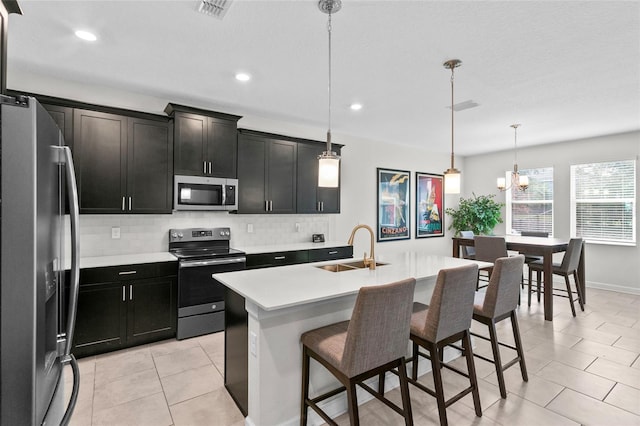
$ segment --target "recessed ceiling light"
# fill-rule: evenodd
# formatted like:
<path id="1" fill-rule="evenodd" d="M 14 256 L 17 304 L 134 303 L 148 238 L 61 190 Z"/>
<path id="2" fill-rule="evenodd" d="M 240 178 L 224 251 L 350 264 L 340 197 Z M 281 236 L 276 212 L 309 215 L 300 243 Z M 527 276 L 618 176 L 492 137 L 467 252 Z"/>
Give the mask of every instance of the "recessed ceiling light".
<path id="1" fill-rule="evenodd" d="M 96 41 L 97 39 L 96 35 L 90 32 L 82 30 L 76 30 L 75 35 L 79 38 L 88 41 Z"/>
<path id="2" fill-rule="evenodd" d="M 354 103 L 350 105 L 350 109 L 356 111 L 361 110 L 363 106 L 359 103 Z"/>
<path id="3" fill-rule="evenodd" d="M 251 76 L 249 74 L 245 73 L 237 73 L 235 76 L 235 78 L 239 81 L 245 82 L 251 80 Z"/>

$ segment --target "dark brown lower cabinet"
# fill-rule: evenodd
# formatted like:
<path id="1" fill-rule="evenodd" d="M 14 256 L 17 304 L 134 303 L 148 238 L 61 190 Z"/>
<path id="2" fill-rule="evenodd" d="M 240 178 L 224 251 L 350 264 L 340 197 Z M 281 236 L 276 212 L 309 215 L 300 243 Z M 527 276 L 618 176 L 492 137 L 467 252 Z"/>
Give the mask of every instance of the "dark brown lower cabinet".
<path id="1" fill-rule="evenodd" d="M 121 267 L 95 268 L 83 271 L 89 280 L 81 274 L 74 342 L 72 351 L 76 357 L 88 356 L 164 339 L 175 337 L 177 320 L 177 281 L 175 275 L 147 277 L 168 268 L 166 265 L 154 268 L 146 265 L 130 265 L 125 268 Z M 121 273 L 125 274 L 122 280 L 116 280 Z M 170 267 L 176 268 L 175 263 L 169 263 Z M 140 272 L 139 278 L 132 277 Z"/>

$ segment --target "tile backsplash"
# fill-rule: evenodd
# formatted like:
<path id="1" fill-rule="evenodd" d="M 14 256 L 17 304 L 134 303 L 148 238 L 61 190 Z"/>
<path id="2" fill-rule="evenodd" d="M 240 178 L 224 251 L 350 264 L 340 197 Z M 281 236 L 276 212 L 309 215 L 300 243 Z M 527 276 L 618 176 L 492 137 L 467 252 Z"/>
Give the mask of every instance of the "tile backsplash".
<path id="1" fill-rule="evenodd" d="M 313 233 L 323 233 L 328 241 L 334 238 L 336 215 L 239 215 L 222 212 L 175 212 L 170 215 L 80 215 L 80 249 L 82 257 L 143 253 L 164 252 L 168 250 L 168 230 L 175 228 L 213 227 L 231 227 L 231 246 L 238 248 L 266 245 L 310 242 Z M 113 227 L 119 228 L 121 238 L 115 239 L 111 237 Z M 69 246 L 69 233 L 67 229 L 67 250 Z M 67 215 L 67 228 L 69 227 Z"/>

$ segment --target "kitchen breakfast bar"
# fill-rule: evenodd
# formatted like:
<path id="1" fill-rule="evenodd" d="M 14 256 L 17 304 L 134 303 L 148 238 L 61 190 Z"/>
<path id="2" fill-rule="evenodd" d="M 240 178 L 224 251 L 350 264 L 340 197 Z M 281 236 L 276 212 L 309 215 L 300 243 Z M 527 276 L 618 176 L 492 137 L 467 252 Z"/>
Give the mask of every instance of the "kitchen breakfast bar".
<path id="1" fill-rule="evenodd" d="M 378 256 L 376 269 L 342 267 L 329 265 L 356 263 L 349 260 L 296 265 L 216 274 L 214 278 L 226 285 L 225 368 L 225 385 L 246 418 L 246 425 L 265 426 L 299 424 L 301 376 L 301 354 L 300 335 L 309 330 L 349 319 L 360 287 L 385 284 L 412 277 L 417 280 L 414 301 L 429 303 L 438 272 L 443 269 L 475 263 L 482 267 L 491 265 L 486 263 L 416 252 Z M 327 371 L 311 363 L 310 394 L 315 395 L 333 388 L 337 383 Z M 331 417 L 346 411 L 346 399 L 342 393 L 326 402 L 323 408 Z M 310 410 L 309 424 L 319 424 L 324 422 Z M 397 378 L 389 375 L 387 389 L 397 386 Z M 431 369 L 426 361 L 420 364 L 420 375 Z M 365 402 L 367 394 L 358 392 L 358 401 Z M 452 351 L 451 357 L 458 355 Z"/>

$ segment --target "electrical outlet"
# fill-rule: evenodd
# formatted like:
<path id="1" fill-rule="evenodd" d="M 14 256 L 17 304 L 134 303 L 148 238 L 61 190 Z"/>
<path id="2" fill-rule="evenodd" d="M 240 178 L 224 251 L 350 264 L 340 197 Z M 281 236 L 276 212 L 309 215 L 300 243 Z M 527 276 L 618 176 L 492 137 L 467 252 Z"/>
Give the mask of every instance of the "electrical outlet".
<path id="1" fill-rule="evenodd" d="M 253 233 L 254 231 L 253 224 L 249 224 L 251 223 L 247 224 L 247 233 Z"/>
<path id="2" fill-rule="evenodd" d="M 301 231 L 301 227 L 300 223 L 295 223 L 295 230 L 296 232 L 300 232 Z"/>
<path id="3" fill-rule="evenodd" d="M 257 335 L 253 332 L 251 332 L 250 335 L 250 353 L 255 357 L 257 357 Z"/>
<path id="4" fill-rule="evenodd" d="M 121 232 L 120 231 L 120 227 L 112 227 L 111 230 L 111 238 L 114 239 L 120 239 Z"/>

